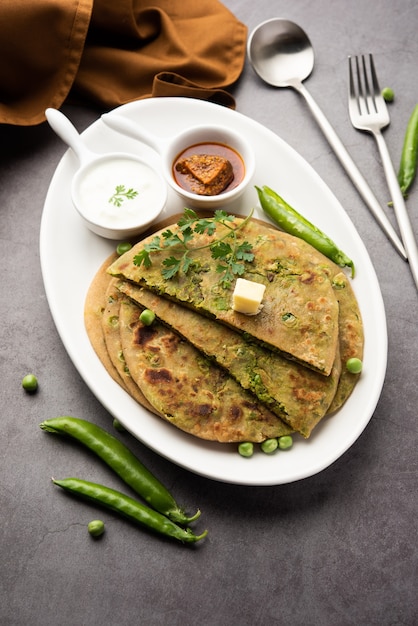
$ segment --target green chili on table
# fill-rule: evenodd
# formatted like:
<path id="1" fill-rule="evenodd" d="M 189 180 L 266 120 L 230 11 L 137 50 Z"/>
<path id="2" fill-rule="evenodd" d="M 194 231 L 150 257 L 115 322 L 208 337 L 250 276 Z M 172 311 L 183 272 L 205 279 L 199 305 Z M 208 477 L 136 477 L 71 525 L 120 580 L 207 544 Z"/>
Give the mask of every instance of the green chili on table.
<path id="1" fill-rule="evenodd" d="M 182 542 L 189 543 L 193 543 L 198 541 L 207 535 L 207 530 L 199 535 L 195 535 L 190 528 L 182 528 L 163 515 L 120 492 L 99 484 L 76 478 L 67 478 L 60 480 L 51 479 L 54 484 L 71 493 L 98 504 L 119 514 L 131 520 L 160 534 L 174 538 Z"/>
<path id="2" fill-rule="evenodd" d="M 256 186 L 256 188 L 261 206 L 265 213 L 283 230 L 288 233 L 304 240 L 330 259 L 340 267 L 351 267 L 351 276 L 354 277 L 355 271 L 354 263 L 344 252 L 340 250 L 332 240 L 318 228 L 310 222 L 293 208 L 274 191 L 270 188 L 264 185 L 262 189 Z"/>
<path id="3" fill-rule="evenodd" d="M 398 172 L 398 180 L 403 196 L 406 197 L 409 189 L 415 177 L 417 168 L 418 148 L 418 103 L 414 109 L 409 119 L 405 135 L 404 140 L 400 164 Z"/>
<path id="4" fill-rule="evenodd" d="M 200 515 L 200 510 L 192 517 L 186 516 L 171 494 L 125 445 L 115 437 L 100 427 L 80 418 L 63 416 L 44 421 L 40 424 L 40 428 L 48 432 L 71 436 L 89 449 L 102 459 L 113 471 L 154 509 L 179 524 L 187 524 L 197 519 Z"/>

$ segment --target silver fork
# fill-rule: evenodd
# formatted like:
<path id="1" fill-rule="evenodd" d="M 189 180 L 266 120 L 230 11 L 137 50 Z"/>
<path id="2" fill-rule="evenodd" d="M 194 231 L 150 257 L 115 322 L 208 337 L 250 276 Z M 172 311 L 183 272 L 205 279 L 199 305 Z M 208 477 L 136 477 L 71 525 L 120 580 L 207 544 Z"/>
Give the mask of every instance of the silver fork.
<path id="1" fill-rule="evenodd" d="M 415 283 L 418 289 L 418 249 L 407 210 L 404 201 L 386 143 L 381 132 L 382 129 L 389 125 L 390 119 L 386 104 L 380 90 L 376 73 L 372 54 L 359 56 L 349 56 L 349 111 L 352 124 L 357 129 L 372 133 L 375 137 L 380 154 L 401 235 Z"/>

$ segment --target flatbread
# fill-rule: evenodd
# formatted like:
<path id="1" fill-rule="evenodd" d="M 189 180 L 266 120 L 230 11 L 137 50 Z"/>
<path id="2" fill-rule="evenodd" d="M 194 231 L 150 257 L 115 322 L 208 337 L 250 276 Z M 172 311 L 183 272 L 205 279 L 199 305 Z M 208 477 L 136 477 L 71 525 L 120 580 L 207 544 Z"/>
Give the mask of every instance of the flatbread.
<path id="1" fill-rule="evenodd" d="M 142 307 L 151 309 L 162 322 L 171 328 L 212 360 L 222 367 L 245 389 L 249 390 L 274 413 L 286 422 L 292 429 L 301 433 L 304 437 L 308 437 L 315 426 L 326 414 L 336 392 L 341 370 L 341 362 L 338 354 L 330 376 L 326 377 L 312 370 L 284 358 L 280 355 L 252 342 L 247 341 L 243 335 L 224 325 L 201 315 L 194 311 L 126 281 L 119 281 L 118 288 Z"/>
<path id="2" fill-rule="evenodd" d="M 120 304 L 119 323 L 123 353 L 131 375 L 147 399 L 164 418 L 179 429 L 203 439 L 222 442 L 238 442 L 245 441 L 260 442 L 268 438 L 289 434 L 292 430 L 262 404 L 251 394 L 242 389 L 223 369 L 217 366 L 176 333 L 156 321 L 151 326 L 144 326 L 140 320 L 141 309 L 129 300 L 122 300 Z"/>
<path id="3" fill-rule="evenodd" d="M 106 291 L 111 279 L 107 271 L 110 264 L 119 256 L 115 253 L 105 260 L 102 265 L 98 270 L 88 290 L 86 297 L 84 311 L 84 321 L 86 330 L 91 344 L 98 357 L 112 378 L 127 391 L 126 385 L 111 361 L 107 348 L 102 328 L 102 318 L 106 303 Z"/>
<path id="4" fill-rule="evenodd" d="M 113 279 L 106 273 L 110 280 L 105 293 L 105 306 L 101 318 L 101 326 L 106 347 L 109 358 L 112 364 L 122 381 L 122 385 L 135 400 L 152 412 L 158 413 L 151 403 L 150 404 L 146 398 L 132 378 L 124 356 L 120 337 L 119 322 L 119 317 L 120 303 L 125 298 L 117 288 L 115 279 Z"/>
<path id="5" fill-rule="evenodd" d="M 338 338 L 334 363 L 329 376 L 324 376 L 293 361 L 283 357 L 275 350 L 266 349 L 265 342 L 255 341 L 240 328 L 234 330 L 230 324 L 189 308 L 189 302 L 178 303 L 169 295 L 167 299 L 128 281 L 111 278 L 121 267 L 125 273 L 130 264 L 134 270 L 132 251 L 120 257 L 113 253 L 100 267 L 88 291 L 85 306 L 85 326 L 94 349 L 111 376 L 143 406 L 181 429 L 198 437 L 220 441 L 262 440 L 269 437 L 297 431 L 307 438 L 323 416 L 337 411 L 349 397 L 359 377 L 347 371 L 344 363 L 351 357 L 363 358 L 364 335 L 360 311 L 349 279 L 341 269 L 320 253 L 300 240 L 291 244 L 302 247 L 305 267 L 316 267 L 315 276 L 330 284 L 338 310 Z M 157 325 L 165 346 L 168 332 L 174 345 L 182 347 L 174 357 L 169 351 L 164 355 L 169 369 L 180 372 L 181 355 L 185 354 L 187 364 L 181 383 L 176 381 L 171 394 L 164 394 L 164 386 L 146 379 L 146 356 L 153 344 L 149 344 L 146 350 L 133 341 L 132 328 L 140 324 L 138 318 L 142 307 L 151 308 L 167 327 Z M 207 388 L 205 380 L 196 396 L 190 389 L 193 372 L 199 372 L 203 363 L 215 368 L 216 374 L 211 378 L 218 383 Z M 237 420 L 232 420 L 234 402 L 242 403 L 245 396 L 262 416 L 255 429 L 252 421 L 242 416 Z M 237 359 L 233 352 L 241 348 L 247 352 Z M 283 363 L 281 378 L 277 378 L 277 363 Z M 264 224 L 272 233 L 279 233 L 279 249 L 282 233 Z M 183 398 L 195 398 L 187 409 Z M 296 255 L 290 261 L 296 266 L 301 264 Z M 196 419 L 203 405 L 207 414 Z M 212 393 L 211 418 L 207 400 Z M 179 393 L 186 381 L 189 392 Z M 223 414 L 226 406 L 232 407 L 228 417 Z M 124 326 L 119 318 L 123 302 Z M 122 344 L 121 326 L 124 330 L 125 348 Z M 271 245 L 272 238 L 268 238 L 267 245 Z M 130 324 L 126 324 L 129 310 Z M 129 367 L 126 357 L 126 351 L 129 355 Z"/>
<path id="6" fill-rule="evenodd" d="M 251 219 L 236 235 L 238 245 L 250 240 L 253 245 L 254 261 L 246 264 L 246 271 L 241 277 L 265 284 L 262 312 L 252 317 L 232 310 L 231 305 L 233 286 L 224 289 L 219 283 L 218 261 L 212 258 L 208 247 L 210 243 L 226 234 L 226 227 L 218 224 L 214 236 L 196 234 L 191 243 L 192 249 L 190 256 L 193 261 L 187 274 L 183 272 L 168 280 L 163 278 L 161 269 L 164 259 L 176 253 L 176 247 L 171 247 L 166 251 L 152 252 L 152 267 L 134 265 L 134 259 L 147 243 L 151 243 L 155 234 L 137 244 L 128 252 L 113 263 L 109 269 L 111 275 L 125 279 L 172 299 L 225 324 L 240 332 L 247 333 L 270 348 L 277 350 L 288 358 L 293 359 L 327 376 L 331 373 L 335 361 L 338 341 L 338 320 L 339 308 L 327 269 L 320 263 L 311 246 L 293 236 L 273 229 Z M 179 232 L 179 225 L 174 224 L 169 228 L 174 234 Z M 235 218 L 234 225 L 242 224 L 242 219 Z"/>
<path id="7" fill-rule="evenodd" d="M 345 365 L 349 358 L 354 358 L 363 359 L 364 345 L 364 333 L 362 319 L 358 303 L 349 280 L 341 270 L 333 276 L 332 282 L 339 305 L 340 312 L 339 337 L 340 355 L 342 366 L 339 382 L 336 393 L 329 408 L 330 413 L 338 410 L 346 401 L 351 394 L 359 378 L 359 374 L 354 374 L 348 371 Z M 336 269 L 336 267 L 330 264 L 330 268 Z"/>

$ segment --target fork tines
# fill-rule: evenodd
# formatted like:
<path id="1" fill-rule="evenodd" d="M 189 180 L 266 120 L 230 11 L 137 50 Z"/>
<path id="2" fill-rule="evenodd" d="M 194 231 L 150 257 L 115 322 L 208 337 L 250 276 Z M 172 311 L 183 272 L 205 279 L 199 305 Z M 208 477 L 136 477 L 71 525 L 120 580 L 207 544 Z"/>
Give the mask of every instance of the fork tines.
<path id="1" fill-rule="evenodd" d="M 358 105 L 360 114 L 372 113 L 378 111 L 377 102 L 377 98 L 381 98 L 380 90 L 372 54 L 357 56 L 349 56 L 349 76 L 350 96 L 356 100 Z"/>

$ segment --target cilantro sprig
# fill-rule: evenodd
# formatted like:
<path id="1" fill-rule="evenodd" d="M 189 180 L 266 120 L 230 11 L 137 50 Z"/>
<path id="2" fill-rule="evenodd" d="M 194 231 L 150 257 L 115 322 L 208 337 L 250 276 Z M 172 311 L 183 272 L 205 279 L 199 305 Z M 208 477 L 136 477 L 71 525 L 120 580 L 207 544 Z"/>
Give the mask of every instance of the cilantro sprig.
<path id="1" fill-rule="evenodd" d="M 251 244 L 247 241 L 239 243 L 237 237 L 237 232 L 242 229 L 252 216 L 252 212 L 237 226 L 233 224 L 235 217 L 222 210 L 216 210 L 213 217 L 200 218 L 193 209 L 186 208 L 183 215 L 177 223 L 178 231 L 174 232 L 170 229 L 163 231 L 161 235 L 156 236 L 135 256 L 133 261 L 136 266 L 152 267 L 152 253 L 166 251 L 169 255 L 162 262 L 162 275 L 164 279 L 170 280 L 181 272 L 186 274 L 194 263 L 190 253 L 209 248 L 213 259 L 217 261 L 216 270 L 220 275 L 219 283 L 225 288 L 229 287 L 236 276 L 242 275 L 245 271 L 245 263 L 254 261 L 254 255 Z M 215 234 L 217 225 L 223 225 L 227 230 L 223 236 L 205 245 L 192 247 L 189 245 L 196 235 L 205 234 L 211 236 Z M 176 248 L 176 253 L 170 255 L 169 248 Z"/>
<path id="2" fill-rule="evenodd" d="M 126 189 L 125 184 L 115 186 L 115 191 L 111 197 L 109 198 L 108 202 L 113 204 L 118 207 L 120 207 L 125 199 L 134 199 L 138 195 L 138 191 L 137 191 L 132 188 Z"/>

